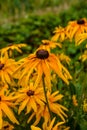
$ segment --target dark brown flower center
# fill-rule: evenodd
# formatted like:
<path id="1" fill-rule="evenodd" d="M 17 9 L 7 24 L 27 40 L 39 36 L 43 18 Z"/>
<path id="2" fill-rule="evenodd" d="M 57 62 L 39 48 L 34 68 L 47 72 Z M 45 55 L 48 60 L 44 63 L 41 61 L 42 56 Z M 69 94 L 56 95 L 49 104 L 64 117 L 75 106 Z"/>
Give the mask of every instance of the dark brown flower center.
<path id="1" fill-rule="evenodd" d="M 38 50 L 36 53 L 36 57 L 40 59 L 45 59 L 49 57 L 49 52 L 47 50 L 41 49 L 43 50 Z"/>
<path id="2" fill-rule="evenodd" d="M 82 19 L 81 19 L 77 21 L 77 24 L 84 24 L 86 22 Z"/>
<path id="3" fill-rule="evenodd" d="M 50 43 L 47 42 L 43 43 L 43 45 L 50 45 L 48 44 Z"/>
<path id="4" fill-rule="evenodd" d="M 4 130 L 5 129 L 9 128 L 9 125 L 5 125 L 7 126 L 4 126 Z"/>
<path id="5" fill-rule="evenodd" d="M 5 65 L 0 63 L 0 70 L 4 67 L 4 66 Z"/>
<path id="6" fill-rule="evenodd" d="M 0 97 L 0 102 L 1 100 L 1 95 Z"/>
<path id="7" fill-rule="evenodd" d="M 34 91 L 30 90 L 27 92 L 28 97 L 29 96 L 33 96 L 34 95 Z"/>

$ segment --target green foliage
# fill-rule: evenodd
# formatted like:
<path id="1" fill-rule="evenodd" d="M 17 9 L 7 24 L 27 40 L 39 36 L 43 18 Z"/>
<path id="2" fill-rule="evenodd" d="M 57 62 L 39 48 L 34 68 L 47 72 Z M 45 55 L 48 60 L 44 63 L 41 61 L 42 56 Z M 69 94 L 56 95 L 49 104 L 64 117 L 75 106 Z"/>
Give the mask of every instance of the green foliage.
<path id="1" fill-rule="evenodd" d="M 5 46 L 9 43 L 20 43 L 20 42 L 29 44 L 30 45 L 32 49 L 31 48 L 31 52 L 34 47 L 36 49 L 41 42 L 42 39 L 46 39 L 50 38 L 53 34 L 54 29 L 55 27 L 60 25 L 65 27 L 68 21 L 78 19 L 82 17 L 86 17 L 87 15 L 87 6 L 86 1 L 82 1 L 72 6 L 71 7 L 69 10 L 63 11 L 59 14 L 56 14 L 50 13 L 42 15 L 31 14 L 26 18 L 20 18 L 17 20 L 16 21 L 3 24 L 0 27 L 0 48 L 4 47 Z M 73 52 L 75 50 L 71 48 Z M 13 2 L 18 2 L 16 0 Z M 19 1 L 19 6 L 21 1 Z M 14 3 L 13 5 L 15 6 Z"/>

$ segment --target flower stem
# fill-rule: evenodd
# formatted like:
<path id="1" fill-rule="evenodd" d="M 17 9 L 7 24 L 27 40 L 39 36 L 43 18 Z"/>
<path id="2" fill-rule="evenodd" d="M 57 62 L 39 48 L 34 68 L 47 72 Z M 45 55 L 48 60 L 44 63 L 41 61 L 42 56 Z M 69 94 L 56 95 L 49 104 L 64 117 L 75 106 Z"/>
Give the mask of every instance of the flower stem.
<path id="1" fill-rule="evenodd" d="M 44 74 L 42 76 L 43 87 L 45 96 L 46 102 L 47 107 L 50 115 L 50 119 L 52 119 L 52 112 L 50 110 L 49 104 L 47 96 L 46 85 L 45 86 Z"/>

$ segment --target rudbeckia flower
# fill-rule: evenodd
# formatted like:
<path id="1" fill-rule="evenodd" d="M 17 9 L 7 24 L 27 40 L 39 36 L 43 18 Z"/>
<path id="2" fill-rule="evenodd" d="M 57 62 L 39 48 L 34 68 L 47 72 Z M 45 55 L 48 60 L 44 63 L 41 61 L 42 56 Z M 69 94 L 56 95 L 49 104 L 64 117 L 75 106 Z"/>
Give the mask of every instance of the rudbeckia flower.
<path id="1" fill-rule="evenodd" d="M 1 57 L 3 57 L 3 56 L 7 58 L 12 57 L 13 51 L 15 50 L 19 52 L 19 53 L 23 53 L 22 52 L 20 48 L 25 47 L 28 45 L 26 44 L 22 44 L 24 43 L 20 44 L 9 44 L 8 47 L 6 47 L 1 49 L 0 52 Z"/>
<path id="2" fill-rule="evenodd" d="M 11 107 L 14 107 L 14 101 L 13 103 L 14 100 L 12 94 L 7 95 L 9 94 L 6 95 L 5 93 L 6 93 L 3 88 L 0 92 L 0 130 L 2 128 L 3 124 L 3 116 L 5 115 L 14 123 L 19 124 L 19 123 L 15 117 L 12 111 Z"/>
<path id="3" fill-rule="evenodd" d="M 57 45 L 59 47 L 62 48 L 62 44 L 61 43 L 53 42 L 55 41 L 46 40 L 42 40 L 42 44 L 40 45 L 39 49 L 44 49 L 50 51 L 50 49 L 56 48 Z"/>
<path id="4" fill-rule="evenodd" d="M 83 63 L 86 59 L 87 61 L 87 50 L 85 51 L 84 52 L 84 53 L 78 58 L 82 60 Z"/>
<path id="5" fill-rule="evenodd" d="M 86 114 L 87 112 L 87 98 L 85 98 L 83 102 L 83 110 Z"/>
<path id="6" fill-rule="evenodd" d="M 71 60 L 68 56 L 63 53 L 59 54 L 58 56 L 60 60 L 60 61 L 64 61 L 65 62 L 69 65 Z"/>
<path id="7" fill-rule="evenodd" d="M 7 59 L 4 57 L 0 59 L 0 82 L 3 82 L 1 83 L 5 85 L 6 83 L 6 85 L 10 84 L 11 86 L 14 85 L 14 81 L 12 75 L 12 74 L 16 68 L 17 66 L 16 62 L 14 61 L 16 60 L 11 59 Z"/>
<path id="8" fill-rule="evenodd" d="M 14 73 L 14 75 L 18 73 L 19 72 L 21 72 L 21 74 L 19 78 L 19 82 L 18 80 L 19 84 L 20 84 L 20 83 L 26 75 L 25 81 L 24 79 L 25 85 L 26 87 L 29 83 L 29 79 L 31 75 L 35 70 L 37 74 L 37 77 L 34 85 L 37 86 L 41 80 L 42 78 L 43 73 L 45 76 L 46 81 L 48 85 L 49 90 L 51 87 L 51 70 L 53 70 L 65 83 L 69 84 L 69 83 L 68 79 L 72 79 L 72 78 L 68 71 L 61 63 L 59 59 L 55 54 L 51 53 L 50 54 L 47 50 L 41 49 L 39 50 L 38 50 L 33 54 L 29 55 L 24 61 L 25 62 L 21 64 Z"/>
<path id="9" fill-rule="evenodd" d="M 54 33 L 54 35 L 51 40 L 54 41 L 60 41 L 61 42 L 65 40 L 66 39 L 67 39 L 66 29 L 60 26 L 58 27 L 56 27 L 53 33 Z"/>
<path id="10" fill-rule="evenodd" d="M 49 105 L 51 111 L 56 114 L 64 121 L 66 120 L 63 118 L 68 116 L 64 113 L 64 111 L 68 111 L 68 109 L 57 102 L 62 99 L 63 95 L 58 93 L 60 92 L 58 91 L 57 91 L 51 94 L 48 90 L 47 94 Z"/>
<path id="11" fill-rule="evenodd" d="M 3 125 L 1 130 L 13 130 L 15 128 L 13 126 L 6 121 L 3 121 Z"/>
<path id="12" fill-rule="evenodd" d="M 57 91 L 51 94 L 48 90 L 47 95 L 49 106 L 49 108 L 51 112 L 56 114 L 61 118 L 64 123 L 65 121 L 65 116 L 67 119 L 67 116 L 64 111 L 68 111 L 68 109 L 62 105 L 61 105 L 57 102 L 60 101 L 62 99 L 63 95 L 58 93 L 60 92 L 58 91 Z M 40 105 L 38 108 L 38 112 L 36 113 L 32 113 L 27 122 L 28 122 L 28 124 L 35 115 L 35 119 L 36 119 L 34 123 L 33 124 L 35 127 L 40 121 L 42 117 L 44 120 L 43 125 L 42 126 L 44 130 L 47 126 L 48 122 L 50 122 L 51 119 L 49 111 L 47 106 L 46 103 L 45 103 L 41 109 Z"/>
<path id="13" fill-rule="evenodd" d="M 22 110 L 25 110 L 23 109 L 27 108 L 26 112 L 27 111 L 26 113 L 28 113 L 32 110 L 35 112 L 39 111 L 38 110 L 38 106 L 39 104 L 42 108 L 44 104 L 45 103 L 41 100 L 43 99 L 44 101 L 44 95 L 43 88 L 41 87 L 35 88 L 32 84 L 26 88 L 23 88 L 20 90 L 19 91 L 17 94 L 19 95 L 15 97 L 18 97 L 17 101 L 16 102 L 16 103 L 20 103 L 19 110 L 18 109 L 18 114 L 20 114 Z"/>
<path id="14" fill-rule="evenodd" d="M 82 33 L 87 32 L 87 22 L 86 18 L 83 18 L 78 20 L 72 21 L 70 21 L 67 26 L 66 28 L 66 32 L 67 32 L 70 39 L 72 40 L 72 38 L 77 37 L 78 37 L 78 35 Z"/>
<path id="15" fill-rule="evenodd" d="M 31 130 L 63 130 L 59 128 L 61 127 L 60 126 L 63 124 L 65 123 L 63 122 L 59 122 L 55 125 L 54 126 L 55 120 L 57 118 L 54 117 L 51 122 L 47 124 L 47 126 L 43 129 L 40 128 L 33 125 L 31 125 Z"/>
<path id="16" fill-rule="evenodd" d="M 87 40 L 87 33 L 83 33 L 81 34 L 80 34 L 76 37 L 75 42 L 76 45 L 80 45 L 83 41 Z"/>
<path id="17" fill-rule="evenodd" d="M 72 95 L 72 101 L 74 106 L 78 106 L 78 101 L 77 103 L 76 95 Z"/>

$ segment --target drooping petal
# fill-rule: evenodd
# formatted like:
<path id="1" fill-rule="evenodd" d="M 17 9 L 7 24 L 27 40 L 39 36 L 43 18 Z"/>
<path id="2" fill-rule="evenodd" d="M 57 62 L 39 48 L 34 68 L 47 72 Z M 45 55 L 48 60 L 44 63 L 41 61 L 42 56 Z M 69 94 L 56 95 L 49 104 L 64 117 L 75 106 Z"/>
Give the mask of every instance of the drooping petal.
<path id="1" fill-rule="evenodd" d="M 25 84 L 28 85 L 29 78 L 32 72 L 35 68 L 37 65 L 38 63 L 39 65 L 39 61 L 37 61 L 34 63 L 33 64 L 29 71 L 28 72 L 28 73 L 25 80 Z"/>
<path id="2" fill-rule="evenodd" d="M 19 124 L 19 123 L 15 117 L 12 111 L 6 104 L 2 102 L 1 104 L 1 108 L 2 110 L 13 123 Z"/>
<path id="3" fill-rule="evenodd" d="M 54 117 L 51 122 L 49 126 L 49 130 L 51 130 L 52 129 L 56 118 Z"/>
<path id="4" fill-rule="evenodd" d="M 34 87 L 35 87 L 36 89 L 39 84 L 42 78 L 43 70 L 42 72 L 41 64 L 38 64 L 37 69 L 37 77 L 35 81 Z"/>
<path id="5" fill-rule="evenodd" d="M 3 121 L 2 120 L 2 110 L 0 108 L 0 130 L 1 130 Z"/>
<path id="6" fill-rule="evenodd" d="M 42 62 L 42 69 L 45 76 L 45 81 L 46 79 L 48 89 L 51 91 L 51 79 L 50 70 L 49 66 L 45 60 L 43 61 Z"/>
<path id="7" fill-rule="evenodd" d="M 31 125 L 31 130 L 42 130 L 38 127 L 34 127 L 36 126 Z"/>
<path id="8" fill-rule="evenodd" d="M 30 104 L 34 111 L 35 112 L 37 112 L 37 106 L 35 101 L 32 97 L 30 100 Z"/>
<path id="9" fill-rule="evenodd" d="M 18 114 L 20 114 L 23 109 L 24 111 L 24 109 L 26 106 L 29 100 L 29 98 L 28 98 L 24 100 L 21 104 L 18 111 Z"/>

